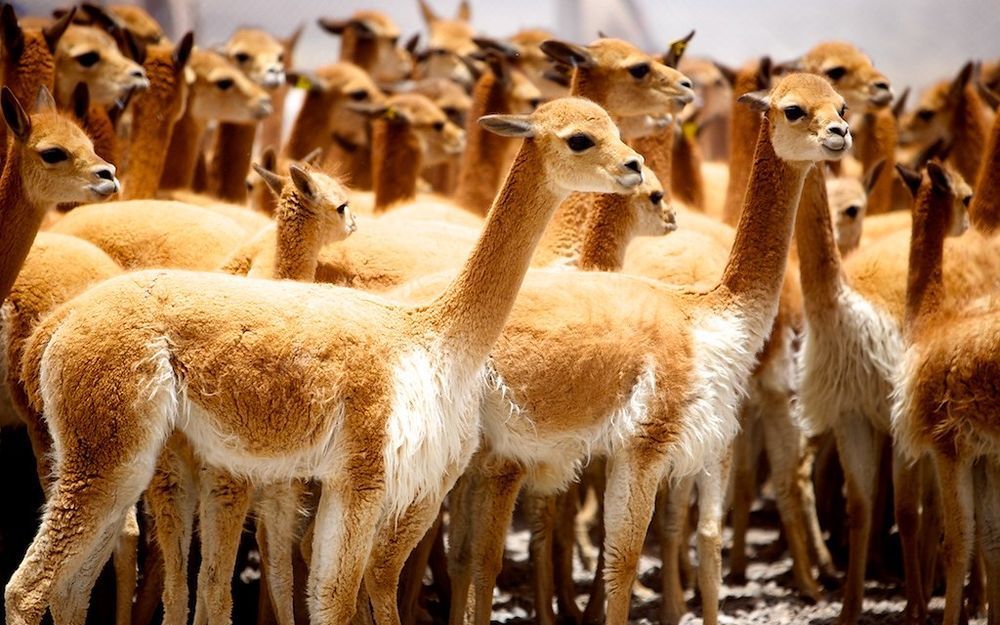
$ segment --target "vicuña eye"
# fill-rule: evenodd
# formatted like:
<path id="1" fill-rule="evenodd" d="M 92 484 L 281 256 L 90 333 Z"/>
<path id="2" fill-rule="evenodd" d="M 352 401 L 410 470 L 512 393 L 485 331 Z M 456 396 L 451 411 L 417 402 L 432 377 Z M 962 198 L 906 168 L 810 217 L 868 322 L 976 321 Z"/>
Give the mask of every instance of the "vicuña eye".
<path id="1" fill-rule="evenodd" d="M 586 150 L 595 145 L 595 143 L 589 136 L 579 133 L 571 136 L 567 139 L 567 143 L 571 150 L 575 152 L 581 152 Z"/>
<path id="2" fill-rule="evenodd" d="M 850 205 L 844 211 L 847 216 L 851 219 L 855 219 L 860 211 L 860 207 L 856 205 Z"/>
<path id="3" fill-rule="evenodd" d="M 216 81 L 215 84 L 218 89 L 222 91 L 225 91 L 229 89 L 235 84 L 233 79 L 226 78 L 222 79 Z"/>
<path id="4" fill-rule="evenodd" d="M 369 98 L 369 94 L 364 90 L 357 90 L 349 93 L 348 96 L 351 100 L 356 101 L 363 101 Z"/>
<path id="5" fill-rule="evenodd" d="M 846 73 L 847 69 L 841 66 L 837 66 L 826 70 L 825 73 L 832 81 L 837 81 L 844 77 Z"/>
<path id="6" fill-rule="evenodd" d="M 930 109 L 920 109 L 917 113 L 918 118 L 926 122 L 931 120 L 935 116 L 935 111 Z"/>
<path id="7" fill-rule="evenodd" d="M 97 52 L 89 52 L 78 55 L 75 59 L 80 66 L 88 68 L 93 66 L 100 61 L 100 54 Z"/>
<path id="8" fill-rule="evenodd" d="M 436 131 L 438 132 L 442 132 L 444 130 L 445 126 L 445 122 L 443 121 L 437 121 L 432 124 L 432 128 Z"/>
<path id="9" fill-rule="evenodd" d="M 785 108 L 784 113 L 788 121 L 796 121 L 804 117 L 806 113 L 801 107 L 793 105 Z"/>
<path id="10" fill-rule="evenodd" d="M 641 63 L 630 66 L 628 69 L 629 73 L 636 79 L 642 79 L 649 73 L 651 69 L 649 63 Z"/>
<path id="11" fill-rule="evenodd" d="M 233 55 L 237 63 L 242 64 L 246 63 L 250 58 L 249 54 L 243 52 L 239 52 Z"/>
<path id="12" fill-rule="evenodd" d="M 48 164 L 56 164 L 67 160 L 69 157 L 66 151 L 60 148 L 48 148 L 40 152 L 40 155 L 43 161 Z"/>
<path id="13" fill-rule="evenodd" d="M 650 200 L 653 205 L 659 205 L 663 198 L 663 193 L 659 191 L 655 191 L 650 194 Z"/>
<path id="14" fill-rule="evenodd" d="M 963 197 L 962 201 L 966 208 L 970 206 L 973 196 L 972 195 L 968 195 L 964 197 Z"/>
<path id="15" fill-rule="evenodd" d="M 339 205 L 336 209 L 338 214 L 342 215 L 345 213 L 347 206 L 348 208 L 348 203 L 346 203 Z"/>

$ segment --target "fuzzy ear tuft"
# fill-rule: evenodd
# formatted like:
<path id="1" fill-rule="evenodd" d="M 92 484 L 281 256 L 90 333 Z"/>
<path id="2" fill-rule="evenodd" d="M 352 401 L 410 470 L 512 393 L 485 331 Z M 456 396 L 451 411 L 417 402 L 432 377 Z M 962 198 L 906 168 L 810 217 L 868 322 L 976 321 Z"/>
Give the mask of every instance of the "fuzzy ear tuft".
<path id="1" fill-rule="evenodd" d="M 949 179 L 940 162 L 936 160 L 932 160 L 927 163 L 927 171 L 934 188 L 941 192 L 947 193 L 951 192 L 951 184 Z"/>
<path id="2" fill-rule="evenodd" d="M 271 170 L 253 162 L 252 166 L 254 170 L 260 176 L 271 191 L 276 197 L 280 197 L 285 181 L 285 179 Z"/>
<path id="3" fill-rule="evenodd" d="M 896 170 L 902 180 L 910 191 L 911 195 L 915 197 L 921 183 L 922 179 L 921 173 L 904 165 L 897 163 L 896 166 Z"/>
<path id="4" fill-rule="evenodd" d="M 745 105 L 752 110 L 758 112 L 764 112 L 770 109 L 770 102 L 769 95 L 767 91 L 762 90 L 753 92 L 745 93 L 738 98 L 738 102 Z"/>
<path id="5" fill-rule="evenodd" d="M 51 92 L 43 85 L 39 90 L 35 102 L 34 111 L 37 113 L 46 113 L 55 112 L 57 107 Z"/>
<path id="6" fill-rule="evenodd" d="M 578 45 L 558 40 L 546 40 L 540 44 L 540 48 L 547 56 L 560 63 L 573 67 L 582 67 L 586 68 L 591 67 L 595 64 L 593 57 L 587 49 Z"/>
<path id="7" fill-rule="evenodd" d="M 870 194 L 874 188 L 885 167 L 886 161 L 885 159 L 881 159 L 871 166 L 871 167 L 865 176 L 864 182 L 864 186 L 866 194 Z"/>
<path id="8" fill-rule="evenodd" d="M 297 165 L 292 164 L 289 167 L 290 178 L 296 189 L 307 199 L 311 201 L 315 200 L 317 196 L 317 187 L 310 173 Z"/>
<path id="9" fill-rule="evenodd" d="M 31 124 L 30 119 L 12 91 L 7 86 L 3 86 L 0 92 L 0 108 L 3 114 L 5 122 L 13 135 L 18 141 L 23 142 L 27 140 L 31 132 Z"/>
<path id="10" fill-rule="evenodd" d="M 493 115 L 487 115 L 479 118 L 478 122 L 482 127 L 491 132 L 498 135 L 507 137 L 526 138 L 534 137 L 537 132 L 529 115 L 507 115 L 495 114 Z"/>

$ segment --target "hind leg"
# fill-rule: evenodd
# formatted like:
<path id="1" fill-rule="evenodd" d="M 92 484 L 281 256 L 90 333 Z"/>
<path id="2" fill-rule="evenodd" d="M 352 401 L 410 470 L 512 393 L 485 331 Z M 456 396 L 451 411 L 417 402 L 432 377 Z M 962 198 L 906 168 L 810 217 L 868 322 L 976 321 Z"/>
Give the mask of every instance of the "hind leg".
<path id="1" fill-rule="evenodd" d="M 708 464 L 697 477 L 699 514 L 697 530 L 698 556 L 699 556 L 698 579 L 702 603 L 703 621 L 705 625 L 717 625 L 719 609 L 719 591 L 721 583 L 721 535 L 725 493 L 729 478 L 731 459 L 728 451 L 724 457 Z"/>
<path id="2" fill-rule="evenodd" d="M 919 506 L 922 496 L 922 472 L 920 466 L 912 466 L 898 449 L 893 449 L 894 514 L 901 541 L 903 558 L 906 601 L 904 621 L 912 625 L 923 625 L 927 619 L 927 613 L 921 557 L 918 543 L 920 519 Z"/>
<path id="3" fill-rule="evenodd" d="M 482 457 L 476 453 L 465 473 L 458 480 L 449 495 L 449 516 L 447 557 L 448 563 L 448 572 L 451 583 L 451 601 L 449 607 L 449 625 L 461 625 L 467 621 L 471 596 L 473 567 L 472 558 L 474 514 L 473 505 L 479 482 L 477 463 Z"/>
<path id="4" fill-rule="evenodd" d="M 303 487 L 303 482 L 297 481 L 283 482 L 262 487 L 257 507 L 258 535 L 264 544 L 261 549 L 264 577 L 278 625 L 294 625 L 293 548 Z"/>
<path id="5" fill-rule="evenodd" d="M 672 484 L 665 483 L 661 487 L 659 493 L 661 512 L 657 521 L 661 553 L 662 571 L 662 602 L 660 620 L 664 625 L 676 625 L 687 610 L 680 570 L 681 562 L 681 551 L 687 551 L 687 518 L 694 482 L 693 478 L 685 477 Z"/>
<path id="6" fill-rule="evenodd" d="M 936 453 L 935 458 L 941 490 L 942 510 L 944 522 L 944 531 L 943 552 L 946 577 L 945 611 L 943 621 L 944 625 L 958 625 L 962 618 L 963 608 L 962 599 L 964 582 L 968 569 L 973 544 L 974 522 L 974 501 L 970 459 Z"/>
<path id="7" fill-rule="evenodd" d="M 114 549 L 114 564 L 116 583 L 116 625 L 130 625 L 133 602 L 137 584 L 137 569 L 139 530 L 136 510 L 133 506 L 128 513 Z"/>
<path id="8" fill-rule="evenodd" d="M 757 492 L 757 470 L 759 465 L 761 420 L 755 411 L 748 409 L 745 404 L 740 419 L 742 427 L 734 442 L 734 467 L 731 522 L 732 526 L 732 545 L 729 558 L 730 576 L 734 583 L 744 583 L 746 579 L 746 569 L 748 562 L 746 539 L 752 505 Z"/>
<path id="9" fill-rule="evenodd" d="M 993 458 L 980 459 L 975 474 L 976 527 L 982 553 L 986 568 L 987 597 L 988 609 L 988 625 L 995 625 L 1000 622 L 1000 467 Z"/>

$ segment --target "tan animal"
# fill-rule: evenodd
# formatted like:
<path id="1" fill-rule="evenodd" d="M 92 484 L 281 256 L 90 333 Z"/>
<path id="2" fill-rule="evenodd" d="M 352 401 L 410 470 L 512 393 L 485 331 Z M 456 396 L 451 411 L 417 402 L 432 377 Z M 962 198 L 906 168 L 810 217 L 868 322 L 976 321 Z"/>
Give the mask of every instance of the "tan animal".
<path id="1" fill-rule="evenodd" d="M 474 75 L 465 57 L 476 51 L 477 47 L 474 41 L 475 31 L 470 22 L 471 16 L 471 8 L 468 0 L 461 0 L 455 18 L 450 20 L 439 17 L 424 0 L 418 0 L 419 8 L 430 35 L 427 49 L 417 57 L 418 62 L 413 74 L 419 78 L 429 78 L 436 77 L 447 78 L 470 87 L 474 81 Z"/>
<path id="2" fill-rule="evenodd" d="M 866 231 L 869 225 L 867 212 L 870 197 L 875 181 L 879 179 L 880 171 L 885 165 L 883 161 L 869 174 L 864 181 L 848 176 L 830 177 L 826 179 L 826 190 L 831 218 L 834 228 L 835 240 L 842 258 L 861 245 L 863 227 Z"/>
<path id="3" fill-rule="evenodd" d="M 26 349 L 24 371 L 29 397 L 52 425 L 58 477 L 37 537 L 5 591 L 8 624 L 36 624 L 70 578 L 75 592 L 89 592 L 123 517 L 147 485 L 165 440 L 174 430 L 185 434 L 204 461 L 237 474 L 273 480 L 314 477 L 323 481 L 309 583 L 310 615 L 315 623 L 345 623 L 353 616 L 362 575 L 380 622 L 396 621 L 396 586 L 403 561 L 431 523 L 445 493 L 464 468 L 477 443 L 478 419 L 475 408 L 486 357 L 501 331 L 545 222 L 569 190 L 610 191 L 635 187 L 641 180 L 638 155 L 619 141 L 612 122 L 600 107 L 577 98 L 546 104 L 529 117 L 487 117 L 482 122 L 526 139 L 477 246 L 455 283 L 431 305 L 409 308 L 354 291 L 286 282 L 253 281 L 216 274 L 160 271 L 134 274 L 102 284 L 57 310 L 35 331 Z M 576 156 L 566 137 L 588 137 L 593 144 Z M 99 339 L 84 327 L 91 322 L 101 328 Z M 76 404 L 92 406 L 83 421 Z M 250 422 L 242 419 L 248 409 L 259 411 Z M 249 348 L 242 358 L 234 340 Z M 105 354 L 108 361 L 95 365 L 97 354 Z"/>
<path id="4" fill-rule="evenodd" d="M 691 79 L 701 107 L 700 117 L 708 123 L 704 133 L 698 136 L 700 147 L 707 161 L 724 161 L 728 156 L 731 118 L 733 111 L 732 107 L 734 71 L 703 57 L 693 57 L 685 55 L 679 62 L 678 69 Z"/>
<path id="5" fill-rule="evenodd" d="M 551 61 L 541 48 L 541 44 L 548 40 L 556 39 L 555 34 L 543 29 L 522 29 L 509 38 L 508 43 L 516 48 L 518 55 L 518 67 L 542 94 L 542 98 L 546 101 L 567 95 L 567 86 L 551 79 Z"/>
<path id="6" fill-rule="evenodd" d="M 131 91 L 147 89 L 149 82 L 143 67 L 122 54 L 113 38 L 107 33 L 97 27 L 71 25 L 60 39 L 55 53 L 56 71 L 55 98 L 61 106 L 67 106 L 77 83 L 87 83 L 93 103 L 107 108 Z"/>
<path id="7" fill-rule="evenodd" d="M 413 70 L 413 60 L 408 50 L 399 47 L 400 30 L 390 17 L 380 11 L 366 10 L 359 10 L 351 18 L 340 20 L 322 17 L 318 22 L 325 31 L 341 37 L 340 60 L 352 63 L 367 71 L 378 84 L 391 84 L 406 79 Z"/>

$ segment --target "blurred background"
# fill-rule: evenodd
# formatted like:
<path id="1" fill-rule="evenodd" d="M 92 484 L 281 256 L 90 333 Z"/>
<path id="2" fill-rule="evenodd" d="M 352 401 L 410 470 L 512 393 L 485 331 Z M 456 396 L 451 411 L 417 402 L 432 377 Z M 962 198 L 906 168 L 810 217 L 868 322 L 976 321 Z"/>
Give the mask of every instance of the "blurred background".
<path id="1" fill-rule="evenodd" d="M 793 0 L 748 1 L 744 0 L 472 0 L 472 23 L 483 32 L 495 36 L 506 36 L 524 27 L 544 27 L 567 39 L 584 43 L 597 37 L 597 31 L 629 39 L 652 51 L 665 50 L 667 43 L 694 29 L 698 30 L 688 54 L 707 55 L 734 66 L 751 57 L 766 53 L 779 61 L 798 56 L 822 39 L 846 39 L 861 47 L 892 80 L 898 93 L 904 85 L 920 89 L 955 73 L 967 59 L 994 59 L 1000 57 L 1000 0 L 840 0 L 824 2 Z M 258 26 L 283 37 L 303 23 L 307 27 L 296 56 L 298 66 L 309 69 L 337 59 L 339 39 L 323 32 L 314 24 L 318 16 L 345 17 L 360 8 L 376 8 L 390 13 L 406 36 L 424 29 L 415 0 L 132 0 L 149 8 L 173 37 L 192 28 L 200 45 L 221 44 L 237 26 Z M 45 14 L 68 3 L 64 0 L 14 0 L 19 14 Z M 454 16 L 459 0 L 427 0 L 440 16 Z"/>

